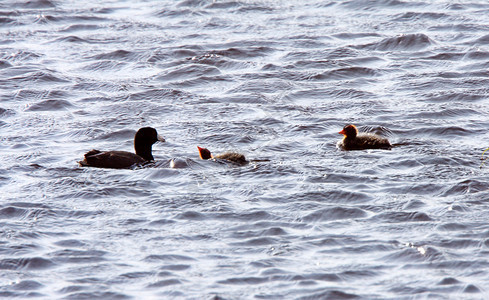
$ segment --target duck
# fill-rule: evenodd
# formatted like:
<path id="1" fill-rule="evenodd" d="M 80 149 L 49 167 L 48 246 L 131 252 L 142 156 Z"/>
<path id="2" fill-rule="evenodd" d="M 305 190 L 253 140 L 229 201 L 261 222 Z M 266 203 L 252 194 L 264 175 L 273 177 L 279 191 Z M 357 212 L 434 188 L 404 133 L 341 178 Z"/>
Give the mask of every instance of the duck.
<path id="1" fill-rule="evenodd" d="M 208 149 L 201 147 L 197 146 L 199 153 L 200 158 L 204 160 L 214 159 L 221 160 L 234 163 L 234 164 L 243 165 L 247 164 L 248 162 L 243 154 L 236 153 L 232 152 L 225 153 L 213 156 L 210 151 Z"/>
<path id="2" fill-rule="evenodd" d="M 392 144 L 387 139 L 375 134 L 367 133 L 359 133 L 357 128 L 354 124 L 349 124 L 344 127 L 339 133 L 344 135 L 344 138 L 337 143 L 338 147 L 344 150 L 354 150 L 377 149 L 384 149 L 389 150 L 392 148 Z"/>
<path id="3" fill-rule="evenodd" d="M 138 164 L 143 164 L 154 160 L 152 153 L 152 145 L 158 141 L 165 142 L 165 139 L 158 135 L 156 129 L 149 127 L 143 127 L 138 130 L 135 135 L 134 142 L 135 153 L 124 151 L 102 151 L 93 149 L 86 153 L 83 160 L 78 162 L 80 166 L 85 167 L 109 168 L 112 169 L 126 169 Z"/>

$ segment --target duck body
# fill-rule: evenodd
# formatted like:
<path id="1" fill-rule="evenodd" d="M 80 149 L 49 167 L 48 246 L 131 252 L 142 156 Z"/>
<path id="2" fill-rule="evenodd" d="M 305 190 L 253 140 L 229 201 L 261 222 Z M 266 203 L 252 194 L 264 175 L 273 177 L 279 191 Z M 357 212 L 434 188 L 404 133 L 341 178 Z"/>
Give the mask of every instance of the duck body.
<path id="1" fill-rule="evenodd" d="M 141 164 L 148 161 L 143 158 L 137 154 L 125 151 L 101 151 L 93 149 L 84 155 L 84 159 L 78 163 L 82 166 L 102 168 L 123 169 L 129 168 L 137 164 Z"/>
<path id="2" fill-rule="evenodd" d="M 248 163 L 248 162 L 243 154 L 236 153 L 232 152 L 227 152 L 229 153 L 225 153 L 217 155 L 213 158 L 218 159 L 220 159 L 230 161 L 237 164 L 243 165 Z"/>
<path id="3" fill-rule="evenodd" d="M 197 146 L 199 153 L 200 158 L 206 160 L 211 159 L 222 160 L 236 164 L 240 165 L 244 165 L 248 163 L 248 162 L 243 154 L 236 153 L 232 152 L 225 153 L 213 156 L 210 151 L 208 149 Z"/>
<path id="4" fill-rule="evenodd" d="M 358 133 L 358 129 L 353 125 L 346 125 L 339 133 L 345 136 L 342 140 L 337 143 L 338 147 L 344 150 L 354 150 L 377 149 L 384 149 L 388 150 L 392 148 L 391 144 L 387 139 L 375 134 L 365 133 Z"/>
<path id="5" fill-rule="evenodd" d="M 135 136 L 134 141 L 135 153 L 124 151 L 101 151 L 93 149 L 85 154 L 83 160 L 79 162 L 80 166 L 117 169 L 126 169 L 138 164 L 142 164 L 154 160 L 152 153 L 152 145 L 157 141 L 164 141 L 164 139 L 159 136 L 154 128 L 148 127 L 140 128 Z"/>

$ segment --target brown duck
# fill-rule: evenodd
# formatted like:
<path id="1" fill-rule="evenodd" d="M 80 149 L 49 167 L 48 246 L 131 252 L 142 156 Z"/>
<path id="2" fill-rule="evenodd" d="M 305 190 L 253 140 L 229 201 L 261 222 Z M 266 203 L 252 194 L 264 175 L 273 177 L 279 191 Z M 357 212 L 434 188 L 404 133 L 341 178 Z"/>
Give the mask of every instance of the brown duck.
<path id="1" fill-rule="evenodd" d="M 165 140 L 157 134 L 156 129 L 149 127 L 145 127 L 138 130 L 135 136 L 134 141 L 135 153 L 124 151 L 106 151 L 92 150 L 86 153 L 83 160 L 78 163 L 82 166 L 103 168 L 122 169 L 129 168 L 137 164 L 140 164 L 154 160 L 152 153 L 152 146 L 155 142 L 160 141 L 164 142 Z"/>
<path id="2" fill-rule="evenodd" d="M 199 153 L 200 158 L 205 160 L 212 159 L 223 160 L 237 164 L 242 165 L 244 165 L 248 163 L 244 155 L 237 153 L 230 152 L 217 155 L 212 155 L 210 151 L 208 149 L 197 146 Z"/>
<path id="3" fill-rule="evenodd" d="M 344 139 L 338 142 L 338 147 L 344 150 L 354 150 L 377 149 L 391 149 L 392 147 L 391 143 L 387 139 L 375 134 L 367 133 L 359 133 L 355 125 L 350 125 L 345 126 L 339 133 L 344 135 Z"/>

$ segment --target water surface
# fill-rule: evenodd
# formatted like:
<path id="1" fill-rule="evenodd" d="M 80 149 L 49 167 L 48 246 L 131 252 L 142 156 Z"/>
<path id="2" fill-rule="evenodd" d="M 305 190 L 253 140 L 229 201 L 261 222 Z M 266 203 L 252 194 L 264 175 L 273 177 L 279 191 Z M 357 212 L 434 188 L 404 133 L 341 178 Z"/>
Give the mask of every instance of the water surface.
<path id="1" fill-rule="evenodd" d="M 8 0 L 0 3 L 0 144 L 2 163 L 0 170 L 0 296 L 21 298 L 116 299 L 132 298 L 239 299 L 393 299 L 433 298 L 484 299 L 489 292 L 488 167 L 479 169 L 481 152 L 489 146 L 489 45 L 488 4 L 484 1 L 300 1 L 100 1 Z M 132 151 L 132 139 L 138 127 L 153 126 L 168 142 L 154 145 L 155 166 L 130 170 L 109 170 L 78 167 L 77 163 L 89 149 Z M 363 131 L 376 132 L 401 145 L 389 151 L 341 151 L 336 148 L 340 130 L 345 124 L 354 123 Z M 215 152 L 238 151 L 257 161 L 243 167 L 198 160 L 197 144 Z"/>

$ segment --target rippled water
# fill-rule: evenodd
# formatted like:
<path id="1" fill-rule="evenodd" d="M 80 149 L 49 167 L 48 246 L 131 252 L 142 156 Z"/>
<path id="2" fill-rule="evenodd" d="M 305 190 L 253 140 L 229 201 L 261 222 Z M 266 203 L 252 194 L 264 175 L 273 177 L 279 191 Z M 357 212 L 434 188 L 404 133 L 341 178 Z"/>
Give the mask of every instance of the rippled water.
<path id="1" fill-rule="evenodd" d="M 219 1 L 197 0 L 175 1 L 100 1 L 8 0 L 0 2 L 0 144 L 2 163 L 0 170 L 0 297 L 95 299 L 127 298 L 254 299 L 399 299 L 424 298 L 483 299 L 489 296 L 489 166 L 479 169 L 481 152 L 489 146 L 489 4 L 485 1 L 402 1 L 384 0 L 318 1 Z M 152 125 L 168 142 L 154 145 L 155 167 L 130 170 L 110 170 L 78 167 L 77 163 L 89 149 L 132 151 L 132 140 L 136 129 Z M 362 130 L 380 133 L 399 145 L 390 151 L 377 150 L 344 152 L 336 148 L 340 129 L 347 123 L 357 124 Z M 257 161 L 243 167 L 199 160 L 196 145 L 207 147 L 213 152 L 238 151 Z"/>

